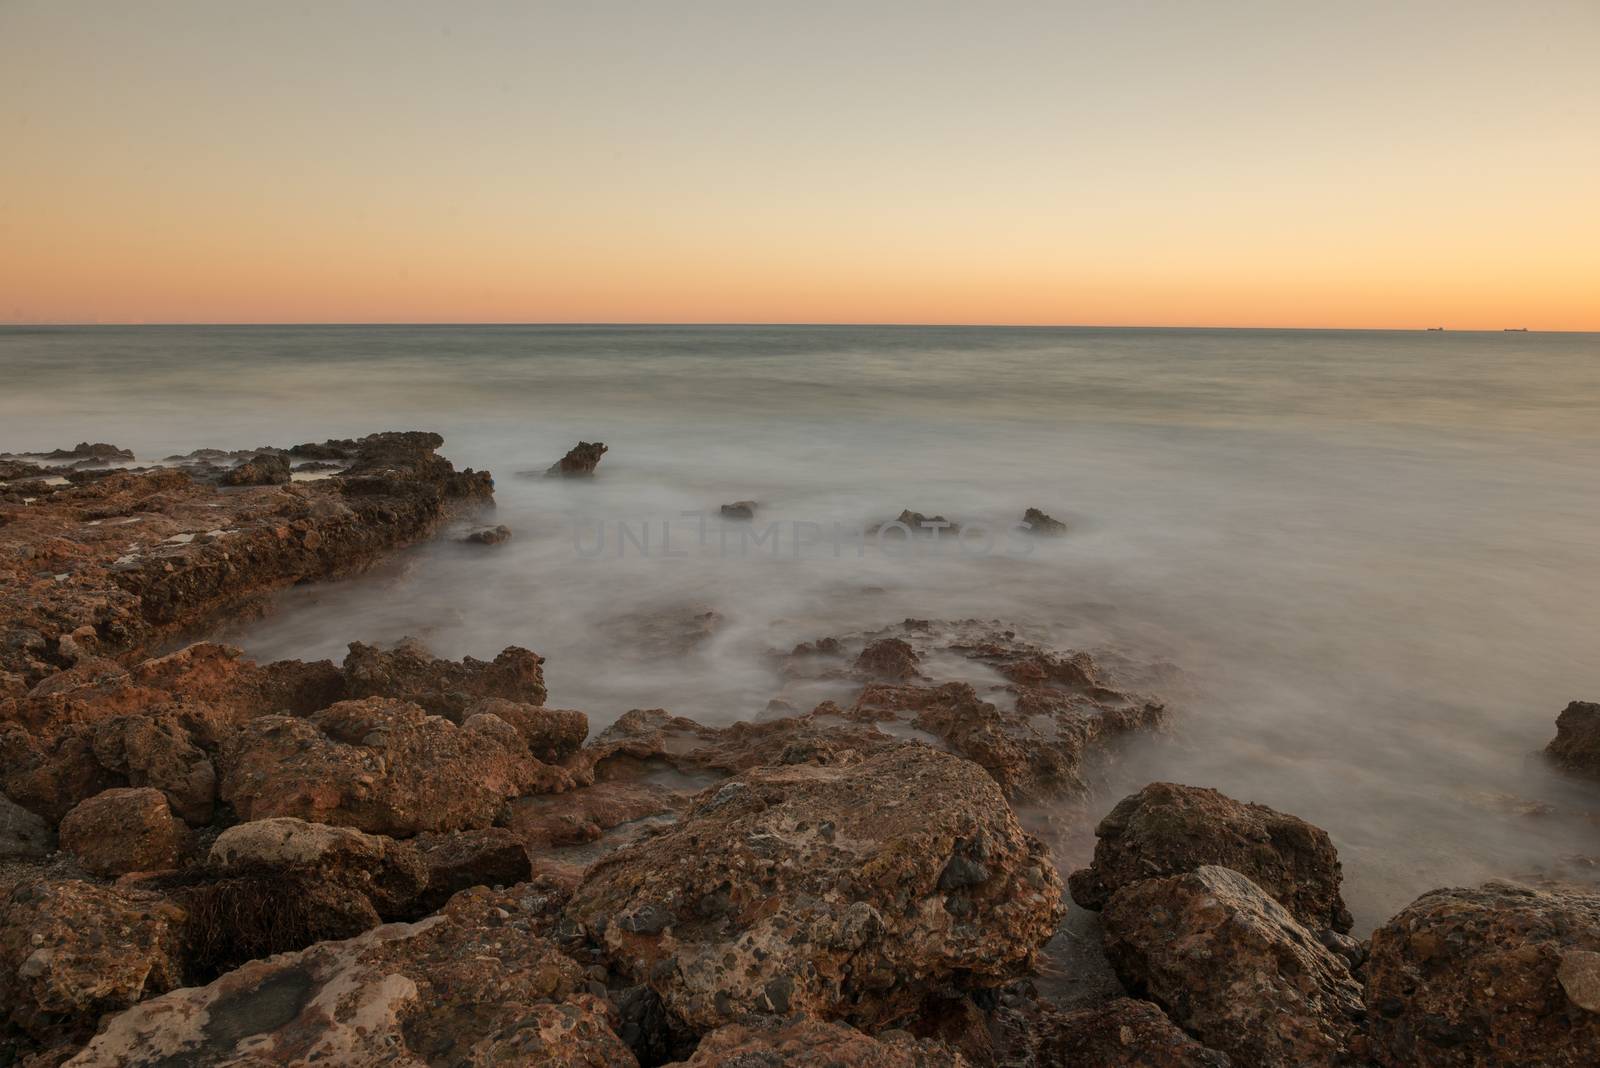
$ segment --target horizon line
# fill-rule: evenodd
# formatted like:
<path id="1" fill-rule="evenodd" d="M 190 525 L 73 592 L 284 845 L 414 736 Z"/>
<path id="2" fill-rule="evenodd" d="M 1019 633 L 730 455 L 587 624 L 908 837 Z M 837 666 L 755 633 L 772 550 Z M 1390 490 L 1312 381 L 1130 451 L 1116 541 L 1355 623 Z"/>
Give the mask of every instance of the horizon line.
<path id="1" fill-rule="evenodd" d="M 533 321 L 503 320 L 341 320 L 263 321 L 232 320 L 152 321 L 17 320 L 0 322 L 0 329 L 46 327 L 70 328 L 185 327 L 502 327 L 785 328 L 826 328 L 849 329 L 886 328 L 925 329 L 1108 330 L 1236 330 L 1334 332 L 1552 333 L 1569 334 L 1600 333 L 1600 325 L 1592 329 L 1521 327 L 1458 328 L 1443 326 L 1285 326 L 1186 324 L 1089 323 L 921 322 L 896 321 L 870 322 L 738 321 L 555 320 Z"/>

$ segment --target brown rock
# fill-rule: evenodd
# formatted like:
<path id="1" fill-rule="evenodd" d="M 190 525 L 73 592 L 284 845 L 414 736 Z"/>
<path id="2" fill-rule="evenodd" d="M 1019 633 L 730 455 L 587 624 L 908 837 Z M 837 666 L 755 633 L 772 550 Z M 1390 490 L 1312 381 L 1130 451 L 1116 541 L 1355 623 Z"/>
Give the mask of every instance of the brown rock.
<path id="1" fill-rule="evenodd" d="M 1066 533 L 1068 528 L 1066 524 L 1056 519 L 1037 508 L 1030 507 L 1025 510 L 1022 521 L 1028 525 L 1029 533 L 1045 536 L 1058 536 Z"/>
<path id="2" fill-rule="evenodd" d="M 590 991 L 583 970 L 540 934 L 544 919 L 513 896 L 474 891 L 456 897 L 441 915 L 416 923 L 388 925 L 345 941 L 319 943 L 298 953 L 246 964 L 204 987 L 183 989 L 145 1003 L 110 1020 L 74 1063 L 81 1068 L 153 1068 L 181 1063 L 202 1068 L 213 1065 L 317 1063 L 364 1068 L 399 1064 L 601 1066 L 630 1068 L 638 1063 L 614 1031 L 610 1006 Z"/>
<path id="3" fill-rule="evenodd" d="M 429 883 L 430 868 L 414 845 L 383 836 L 367 834 L 352 828 L 313 823 L 281 816 L 238 824 L 223 831 L 211 846 L 207 861 L 217 871 L 313 871 L 322 879 L 361 893 L 371 902 L 377 914 L 390 919 L 407 914 Z"/>
<path id="4" fill-rule="evenodd" d="M 1243 875 L 1223 867 L 1201 866 L 1190 873 L 1133 882 L 1116 891 L 1103 910 L 1105 951 L 1128 989 L 1158 1002 L 1173 1020 L 1209 1047 L 1223 1051 L 1240 1064 L 1272 1068 L 1305 1068 L 1343 1063 L 1350 1033 L 1362 1013 L 1361 990 L 1348 968 L 1277 902 Z"/>
<path id="5" fill-rule="evenodd" d="M 1553 763 L 1567 771 L 1593 778 L 1600 778 L 1600 703 L 1572 701 L 1557 718 L 1557 735 L 1544 750 Z"/>
<path id="6" fill-rule="evenodd" d="M 47 855 L 55 849 L 55 835 L 50 826 L 45 820 L 0 794 L 0 859 L 19 857 L 38 857 Z"/>
<path id="7" fill-rule="evenodd" d="M 183 912 L 153 895 L 121 892 L 79 881 L 33 880 L 13 889 L 0 922 L 0 1007 L 8 1013 L 10 1023 L 39 1038 L 91 1029 L 100 1013 L 118 1010 L 178 985 L 181 978 L 179 929 Z"/>
<path id="8" fill-rule="evenodd" d="M 597 466 L 603 456 L 608 450 L 607 446 L 598 442 L 593 443 L 580 441 L 563 458 L 552 465 L 545 473 L 547 477 L 593 477 Z"/>
<path id="9" fill-rule="evenodd" d="M 736 520 L 753 520 L 759 503 L 751 500 L 742 500 L 720 506 L 720 512 L 721 518 Z"/>
<path id="10" fill-rule="evenodd" d="M 466 709 L 466 718 L 483 712 L 497 716 L 517 729 L 533 755 L 543 762 L 553 764 L 563 762 L 578 752 L 587 736 L 589 727 L 587 716 L 581 711 L 551 708 L 495 697 L 487 697 L 476 701 Z"/>
<path id="11" fill-rule="evenodd" d="M 1423 895 L 1374 933 L 1365 970 L 1371 1056 L 1386 1068 L 1497 1068 L 1527 1065 L 1561 1068 L 1594 1065 L 1600 1045 L 1600 972 L 1600 894 L 1544 892 L 1509 883 L 1489 883 L 1474 889 L 1442 889 Z"/>
<path id="12" fill-rule="evenodd" d="M 286 456 L 273 453 L 260 453 L 223 472 L 219 480 L 222 485 L 231 487 L 246 486 L 264 486 L 288 484 L 292 479 L 291 466 Z"/>
<path id="13" fill-rule="evenodd" d="M 203 826 L 211 822 L 217 787 L 215 769 L 206 751 L 195 744 L 181 714 L 169 713 L 120 716 L 101 723 L 94 731 L 92 745 L 96 757 L 103 768 L 123 775 L 132 786 L 158 788 L 164 795 L 175 813 L 191 826 Z"/>
<path id="14" fill-rule="evenodd" d="M 1202 1045 L 1178 1028 L 1155 1004 L 1122 996 L 1097 1006 L 1064 1013 L 1039 1005 L 1025 1025 L 1026 1062 L 1040 1066 L 1083 1066 L 1087 1068 L 1228 1068 L 1233 1063 L 1226 1054 Z"/>
<path id="15" fill-rule="evenodd" d="M 512 535 L 511 529 L 504 525 L 498 525 L 491 527 L 485 527 L 474 530 L 463 536 L 461 540 L 467 543 L 489 546 L 501 544 L 510 539 Z"/>
<path id="16" fill-rule="evenodd" d="M 480 699 L 493 697 L 538 706 L 544 703 L 546 695 L 539 655 L 525 649 L 509 646 L 488 663 L 466 656 L 459 662 L 436 658 L 416 639 L 405 639 L 389 652 L 358 642 L 352 643 L 343 665 L 346 693 L 349 698 L 384 697 L 413 702 L 429 712 L 462 723 L 470 706 Z"/>
<path id="17" fill-rule="evenodd" d="M 1139 880 L 1188 872 L 1205 865 L 1218 865 L 1240 872 L 1276 899 L 1302 923 L 1316 932 L 1330 927 L 1339 932 L 1349 932 L 1353 921 L 1340 895 L 1342 872 L 1335 848 L 1324 830 L 1263 805 L 1237 802 L 1214 790 L 1168 783 L 1154 783 L 1118 803 L 1096 828 L 1097 842 L 1092 866 L 1073 873 L 1069 881 L 1073 900 L 1085 908 L 1098 909 L 1119 889 Z"/>
<path id="18" fill-rule="evenodd" d="M 518 835 L 507 827 L 494 827 L 484 829 L 442 834 L 421 834 L 414 841 L 426 870 L 426 889 L 416 903 L 419 912 L 428 913 L 442 907 L 456 893 L 477 886 L 509 886 L 528 881 L 533 874 L 527 849 Z"/>
<path id="19" fill-rule="evenodd" d="M 282 716 L 261 716 L 245 724 L 223 750 L 221 795 L 244 820 L 287 816 L 403 838 L 421 832 L 490 827 L 507 799 L 535 790 L 570 788 L 570 774 L 534 759 L 514 728 L 493 715 L 479 714 L 459 726 L 407 702 L 372 698 L 335 703 L 309 720 Z"/>
<path id="20" fill-rule="evenodd" d="M 916 677 L 918 673 L 919 658 L 913 648 L 905 641 L 893 638 L 886 638 L 871 643 L 859 654 L 853 666 L 856 673 L 864 677 L 899 681 Z"/>
<path id="21" fill-rule="evenodd" d="M 59 829 L 61 849 L 74 854 L 85 869 L 99 875 L 119 875 L 127 872 L 164 870 L 176 867 L 187 845 L 188 831 L 173 815 L 164 793 L 149 787 L 109 789 L 77 805 L 62 820 Z"/>
<path id="22" fill-rule="evenodd" d="M 574 894 L 567 913 L 599 940 L 616 970 L 655 989 L 674 1018 L 696 1033 L 709 1031 L 749 1013 L 781 1016 L 803 1011 L 877 1028 L 908 1018 L 935 987 L 988 988 L 1029 967 L 1059 918 L 1059 882 L 1040 844 L 1022 833 L 996 786 L 976 765 L 926 747 L 906 744 L 852 764 L 831 766 L 804 764 L 757 769 L 704 793 L 681 823 L 596 862 Z"/>
<path id="23" fill-rule="evenodd" d="M 705 1037 L 688 1060 L 672 1062 L 680 1068 L 721 1068 L 725 1066 L 820 1068 L 964 1068 L 972 1063 L 938 1042 L 917 1039 L 902 1031 L 891 1031 L 874 1038 L 846 1025 L 802 1015 L 786 1020 L 774 1020 L 751 1025 L 735 1024 L 717 1029 Z"/>

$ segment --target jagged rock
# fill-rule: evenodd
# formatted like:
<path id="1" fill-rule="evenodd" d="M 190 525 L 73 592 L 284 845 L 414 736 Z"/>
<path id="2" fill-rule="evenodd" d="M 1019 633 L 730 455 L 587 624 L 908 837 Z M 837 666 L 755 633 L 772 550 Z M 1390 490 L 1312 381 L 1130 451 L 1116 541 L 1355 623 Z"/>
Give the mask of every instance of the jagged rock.
<path id="1" fill-rule="evenodd" d="M 49 855 L 55 848 L 55 836 L 49 824 L 40 817 L 0 794 L 0 859 L 16 857 L 36 857 Z"/>
<path id="2" fill-rule="evenodd" d="M 432 912 L 443 906 L 455 893 L 477 886 L 509 886 L 528 881 L 533 874 L 527 849 L 518 835 L 507 827 L 494 827 L 485 829 L 442 834 L 422 834 L 414 841 L 426 871 L 426 889 L 416 903 L 419 912 Z"/>
<path id="3" fill-rule="evenodd" d="M 1324 831 L 1300 819 L 1258 804 L 1238 802 L 1212 789 L 1157 782 L 1120 801 L 1096 828 L 1097 842 L 1091 867 L 1074 872 L 1068 881 L 1073 900 L 1085 908 L 1100 909 L 1116 891 L 1138 880 L 1192 871 L 1204 865 L 1218 865 L 1240 872 L 1276 899 L 1309 929 L 1349 932 L 1353 921 L 1340 893 L 1342 871 L 1334 845 Z"/>
<path id="4" fill-rule="evenodd" d="M 92 741 L 94 753 L 102 767 L 125 776 L 131 785 L 160 789 L 176 814 L 192 827 L 211 823 L 217 786 L 215 768 L 206 751 L 194 743 L 193 736 L 179 713 L 167 713 L 120 716 L 103 722 L 95 729 Z"/>
<path id="5" fill-rule="evenodd" d="M 571 785 L 570 774 L 534 759 L 515 729 L 494 715 L 478 714 L 459 727 L 410 703 L 379 698 L 338 702 L 308 719 L 265 715 L 247 722 L 223 748 L 221 795 L 245 821 L 284 815 L 403 838 L 421 832 L 490 827 L 507 799 L 535 790 L 563 789 Z"/>
<path id="6" fill-rule="evenodd" d="M 1068 529 L 1067 524 L 1056 519 L 1039 509 L 1030 507 L 1025 510 L 1022 521 L 1028 525 L 1029 533 L 1045 536 L 1058 536 L 1066 533 Z"/>
<path id="7" fill-rule="evenodd" d="M 959 534 L 961 529 L 960 524 L 952 522 L 941 515 L 928 515 L 907 509 L 902 511 L 894 521 L 877 525 L 869 533 L 881 535 L 893 529 L 896 537 L 904 539 L 908 536 L 896 526 L 903 526 L 909 530 L 909 538 L 918 539 Z"/>
<path id="8" fill-rule="evenodd" d="M 1035 1003 L 1026 1014 L 1003 1009 L 1000 1015 L 1003 1029 L 1014 1032 L 1013 1043 L 1020 1048 L 1008 1050 L 1004 1064 L 1042 1068 L 1080 1065 L 1084 1068 L 1229 1068 L 1233 1063 L 1225 1053 L 1206 1047 L 1182 1031 L 1155 1004 L 1122 996 L 1096 1006 L 1063 1013 L 1045 1004 Z"/>
<path id="9" fill-rule="evenodd" d="M 658 783 L 625 781 L 604 781 L 563 794 L 517 798 L 508 805 L 503 822 L 530 851 L 541 854 L 565 847 L 594 842 L 610 831 L 623 825 L 653 819 L 668 823 L 685 804 L 679 794 Z"/>
<path id="10" fill-rule="evenodd" d="M 1600 895 L 1541 891 L 1510 883 L 1489 883 L 1474 889 L 1440 889 L 1422 896 L 1373 933 L 1365 974 L 1371 1057 L 1386 1068 L 1508 1068 L 1532 1064 L 1548 1068 L 1578 1068 L 1595 1064 L 1600 1041 Z"/>
<path id="11" fill-rule="evenodd" d="M 588 733 L 588 719 L 585 713 L 575 710 L 557 709 L 496 697 L 486 697 L 473 702 L 465 711 L 466 718 L 482 713 L 495 715 L 514 727 L 522 737 L 532 754 L 544 763 L 555 764 L 564 761 L 579 751 Z"/>
<path id="12" fill-rule="evenodd" d="M 105 876 L 118 875 L 130 872 L 164 870 L 176 867 L 188 843 L 188 830 L 173 815 L 164 793 L 152 788 L 118 788 L 104 791 L 78 804 L 62 819 L 59 830 L 61 848 L 76 856 L 86 871 Z"/>
<path id="13" fill-rule="evenodd" d="M 1113 894 L 1103 910 L 1106 953 L 1129 991 L 1157 1001 L 1174 1021 L 1209 1047 L 1223 1051 L 1240 1064 L 1268 1068 L 1305 1068 L 1338 1065 L 1347 1059 L 1350 1034 L 1362 1014 L 1361 989 L 1342 960 L 1331 953 L 1279 903 L 1243 875 L 1226 868 L 1208 865 L 1184 874 L 1129 883 Z"/>
<path id="14" fill-rule="evenodd" d="M 493 697 L 534 705 L 543 705 L 546 695 L 541 666 L 542 658 L 529 650 L 509 645 L 489 663 L 465 656 L 461 661 L 437 659 L 418 641 L 407 637 L 389 651 L 353 641 L 343 664 L 346 692 L 349 698 L 382 697 L 414 702 L 429 712 L 463 723 L 468 708 L 481 698 Z"/>
<path id="15" fill-rule="evenodd" d="M 720 514 L 724 519 L 741 520 L 753 520 L 758 506 L 757 501 L 743 500 L 721 505 Z"/>
<path id="16" fill-rule="evenodd" d="M 101 1013 L 121 1009 L 178 985 L 182 975 L 179 930 L 184 918 L 182 910 L 155 895 L 123 892 L 80 881 L 31 880 L 13 889 L 0 922 L 0 1005 L 13 1025 L 39 1039 L 91 1029 Z"/>
<path id="17" fill-rule="evenodd" d="M 1060 884 L 1041 844 L 1023 834 L 992 780 L 973 764 L 923 746 L 902 745 L 857 762 L 835 766 L 800 764 L 757 769 L 704 793 L 680 824 L 595 862 L 573 895 L 567 914 L 585 925 L 620 973 L 655 989 L 674 1017 L 695 1033 L 712 1030 L 749 1013 L 782 1016 L 801 1011 L 878 1028 L 906 1019 L 934 987 L 994 987 L 1030 965 L 1060 916 Z"/>
<path id="18" fill-rule="evenodd" d="M 490 546 L 500 544 L 510 539 L 512 532 L 510 528 L 504 525 L 498 525 L 491 527 L 485 527 L 474 530 L 463 536 L 461 540 L 468 543 Z"/>
<path id="19" fill-rule="evenodd" d="M 107 443 L 93 443 L 81 442 L 69 450 L 55 449 L 43 456 L 50 460 L 132 460 L 136 457 L 132 451 Z"/>
<path id="20" fill-rule="evenodd" d="M 260 453 L 221 474 L 219 480 L 222 485 L 231 487 L 244 486 L 263 486 L 288 484 L 292 479 L 291 466 L 286 456 L 273 453 Z"/>
<path id="21" fill-rule="evenodd" d="M 196 1066 L 323 1063 L 357 1068 L 431 1064 L 590 1066 L 632 1066 L 638 1063 L 614 1031 L 610 1006 L 590 991 L 583 969 L 542 936 L 545 918 L 513 896 L 472 890 L 456 897 L 440 915 L 413 924 L 390 924 L 348 940 L 319 943 L 297 953 L 248 963 L 204 987 L 182 989 L 144 1003 L 110 1020 L 74 1062 L 76 1068 L 162 1068 L 178 1063 Z"/>
<path id="22" fill-rule="evenodd" d="M 0 678 L 20 677 L 28 687 L 66 666 L 84 650 L 83 627 L 92 630 L 96 655 L 125 660 L 149 649 L 175 632 L 191 630 L 293 582 L 357 571 L 383 552 L 429 534 L 462 501 L 481 502 L 493 493 L 487 473 L 459 472 L 433 452 L 443 441 L 435 434 L 374 434 L 356 443 L 350 467 L 341 475 L 318 481 L 227 492 L 173 468 L 108 473 L 73 485 L 45 487 L 32 503 L 0 498 Z"/>
<path id="23" fill-rule="evenodd" d="M 208 863 L 219 871 L 314 871 L 320 878 L 357 891 L 368 898 L 378 915 L 390 918 L 406 914 L 430 882 L 430 867 L 412 844 L 350 828 L 311 823 L 296 818 L 278 817 L 241 823 L 224 830 L 209 848 Z"/>
<path id="24" fill-rule="evenodd" d="M 599 442 L 590 443 L 580 441 L 560 460 L 545 471 L 546 477 L 593 477 L 597 466 L 603 456 L 608 450 L 607 446 Z"/>
<path id="25" fill-rule="evenodd" d="M 855 660 L 853 667 L 856 673 L 864 677 L 897 681 L 914 678 L 918 675 L 920 659 L 913 648 L 905 641 L 893 638 L 885 638 L 871 643 L 865 647 Z"/>
<path id="26" fill-rule="evenodd" d="M 903 1031 L 891 1031 L 875 1037 L 866 1035 L 852 1027 L 800 1014 L 792 1018 L 753 1024 L 732 1024 L 713 1031 L 702 1040 L 689 1060 L 675 1062 L 667 1068 L 779 1068 L 784 1065 L 799 1068 L 966 1068 L 971 1062 L 938 1042 L 915 1038 Z"/>
<path id="27" fill-rule="evenodd" d="M 1565 770 L 1593 778 L 1600 778 L 1600 703 L 1572 701 L 1557 718 L 1557 735 L 1544 750 L 1552 762 Z"/>

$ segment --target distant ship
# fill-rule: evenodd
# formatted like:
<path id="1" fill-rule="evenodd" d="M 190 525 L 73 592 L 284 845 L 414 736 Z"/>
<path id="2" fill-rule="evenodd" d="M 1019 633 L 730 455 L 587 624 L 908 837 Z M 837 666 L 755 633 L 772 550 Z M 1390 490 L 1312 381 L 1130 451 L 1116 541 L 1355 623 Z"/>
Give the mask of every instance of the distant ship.
<path id="1" fill-rule="evenodd" d="M 1503 332 L 1528 332 L 1528 328 L 1524 327 L 1522 328 L 1503 328 Z"/>
<path id="2" fill-rule="evenodd" d="M 1446 329 L 1442 326 L 1433 327 L 1427 328 L 1427 332 L 1442 332 Z"/>

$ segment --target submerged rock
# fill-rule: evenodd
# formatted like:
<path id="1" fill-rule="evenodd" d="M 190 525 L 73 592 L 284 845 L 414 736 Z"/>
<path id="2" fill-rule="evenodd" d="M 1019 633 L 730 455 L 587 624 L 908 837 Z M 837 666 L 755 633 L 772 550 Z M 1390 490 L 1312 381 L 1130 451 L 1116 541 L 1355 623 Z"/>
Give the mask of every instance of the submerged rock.
<path id="1" fill-rule="evenodd" d="M 923 746 L 904 744 L 854 763 L 831 766 L 802 764 L 754 770 L 704 793 L 679 824 L 594 863 L 574 893 L 567 913 L 585 926 L 620 973 L 655 989 L 674 1018 L 694 1033 L 709 1031 L 749 1014 L 784 1016 L 802 1011 L 875 1028 L 905 1020 L 934 989 L 994 987 L 1029 967 L 1059 918 L 1060 883 L 1040 843 L 1022 833 L 995 784 L 974 764 Z"/>
<path id="2" fill-rule="evenodd" d="M 758 508 L 758 502 L 751 500 L 743 500 L 721 505 L 720 514 L 724 519 L 739 520 L 752 520 Z"/>
<path id="3" fill-rule="evenodd" d="M 376 1068 L 398 1064 L 629 1066 L 637 1062 L 615 1032 L 611 1005 L 591 991 L 583 969 L 543 937 L 544 917 L 514 896 L 473 890 L 454 899 L 441 915 L 416 923 L 388 925 L 349 940 L 318 943 L 302 951 L 246 964 L 204 987 L 187 988 L 144 1003 L 111 1019 L 73 1063 L 80 1068 L 153 1068 L 181 1063 L 202 1068 L 213 1065 L 319 1063 Z"/>
<path id="4" fill-rule="evenodd" d="M 1557 718 L 1557 737 L 1550 742 L 1545 751 L 1550 760 L 1565 770 L 1600 780 L 1600 703 L 1572 701 Z"/>
<path id="5" fill-rule="evenodd" d="M 1218 866 L 1202 866 L 1189 873 L 1134 882 L 1113 893 L 1103 912 L 1105 949 L 1129 992 L 1147 996 L 1165 1008 L 1173 1020 L 1209 1047 L 1225 1052 L 1238 1063 L 1265 1068 L 1302 1068 L 1342 1064 L 1351 1032 L 1362 1015 L 1361 989 L 1342 959 L 1333 954 L 1274 899 L 1240 873 Z"/>
<path id="6" fill-rule="evenodd" d="M 1326 832 L 1304 821 L 1262 805 L 1237 802 L 1214 790 L 1169 783 L 1153 783 L 1118 803 L 1096 828 L 1097 841 L 1091 866 L 1073 873 L 1068 881 L 1073 900 L 1085 908 L 1100 909 L 1115 892 L 1140 880 L 1184 873 L 1206 865 L 1219 865 L 1241 873 L 1275 898 L 1309 929 L 1349 932 L 1353 921 L 1340 893 L 1342 869 L 1335 849 Z"/>
<path id="7" fill-rule="evenodd" d="M 545 471 L 546 477 L 593 477 L 598 464 L 608 449 L 605 444 L 598 442 L 593 443 L 580 441 L 563 457 Z"/>
<path id="8" fill-rule="evenodd" d="M 188 845 L 188 829 L 173 816 L 164 793 L 152 788 L 121 788 L 107 790 L 78 804 L 62 819 L 59 830 L 61 848 L 77 857 L 85 870 L 105 877 L 140 871 L 155 871 L 175 868 Z"/>
<path id="9" fill-rule="evenodd" d="M 1541 891 L 1510 883 L 1489 883 L 1474 889 L 1441 889 L 1422 896 L 1373 933 L 1365 970 L 1371 1057 L 1386 1068 L 1509 1068 L 1526 1065 L 1565 1068 L 1594 1065 L 1600 1050 L 1600 895 Z"/>
<path id="10" fill-rule="evenodd" d="M 491 527 L 485 527 L 474 530 L 463 536 L 461 540 L 468 543 L 489 546 L 500 544 L 510 539 L 512 535 L 511 529 L 504 525 L 498 525 Z"/>

